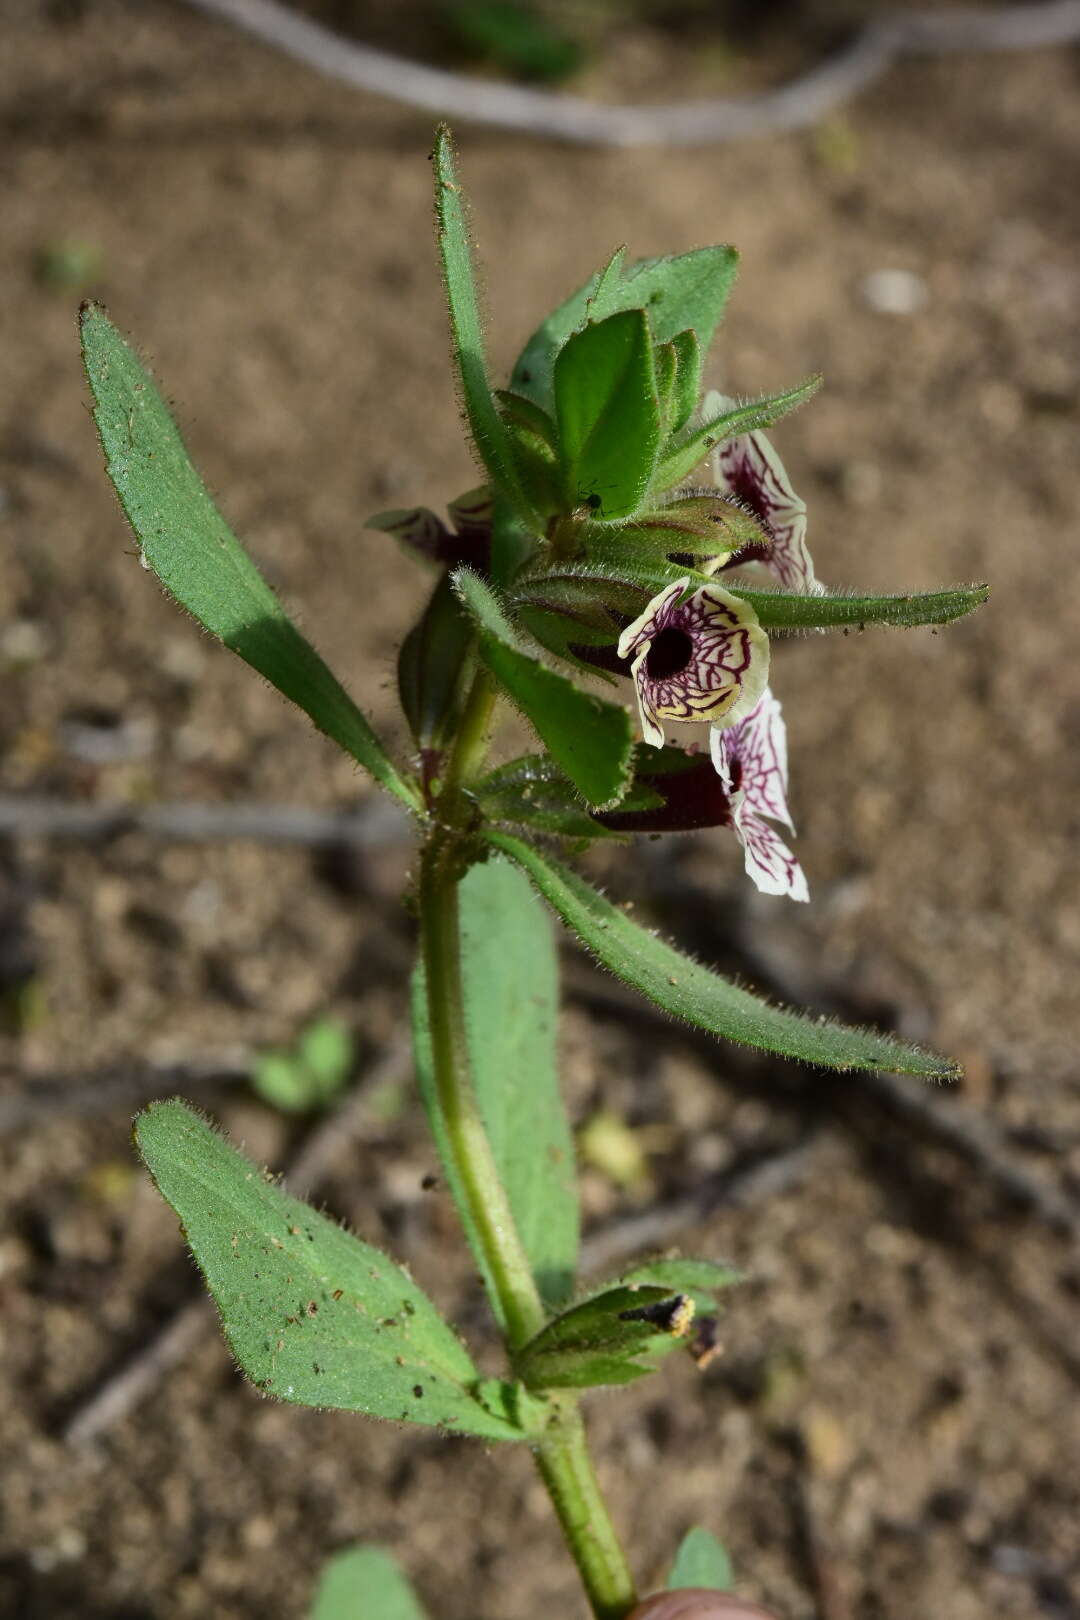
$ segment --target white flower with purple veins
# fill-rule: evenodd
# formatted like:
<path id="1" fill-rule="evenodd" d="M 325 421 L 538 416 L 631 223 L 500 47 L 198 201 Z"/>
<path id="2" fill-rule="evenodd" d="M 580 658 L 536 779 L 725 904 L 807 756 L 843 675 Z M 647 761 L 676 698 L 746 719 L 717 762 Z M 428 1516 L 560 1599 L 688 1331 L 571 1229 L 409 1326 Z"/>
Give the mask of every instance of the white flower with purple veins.
<path id="1" fill-rule="evenodd" d="M 744 561 L 760 561 L 783 590 L 801 594 L 822 594 L 824 589 L 816 579 L 813 562 L 806 545 L 807 512 L 805 503 L 795 494 L 781 460 L 765 433 L 757 430 L 722 442 L 713 449 L 710 460 L 713 482 L 722 493 L 736 497 L 758 517 L 771 540 L 767 550 Z M 704 418 L 707 422 L 738 403 L 712 390 L 704 400 Z M 740 566 L 738 553 L 727 566 Z"/>
<path id="2" fill-rule="evenodd" d="M 738 724 L 721 729 L 711 729 L 711 757 L 729 801 L 732 823 L 745 852 L 745 870 L 761 892 L 806 902 L 809 898 L 808 885 L 800 865 L 772 825 L 774 820 L 794 832 L 786 801 L 788 778 L 786 731 L 779 703 L 767 687 L 756 705 Z"/>
<path id="3" fill-rule="evenodd" d="M 688 577 L 669 585 L 652 601 L 641 616 L 624 630 L 618 645 L 618 657 L 631 660 L 644 741 L 660 748 L 664 743 L 663 722 L 707 722 L 728 727 L 753 709 L 767 686 L 770 644 L 751 606 L 714 583 L 702 587 L 680 601 L 690 582 Z"/>

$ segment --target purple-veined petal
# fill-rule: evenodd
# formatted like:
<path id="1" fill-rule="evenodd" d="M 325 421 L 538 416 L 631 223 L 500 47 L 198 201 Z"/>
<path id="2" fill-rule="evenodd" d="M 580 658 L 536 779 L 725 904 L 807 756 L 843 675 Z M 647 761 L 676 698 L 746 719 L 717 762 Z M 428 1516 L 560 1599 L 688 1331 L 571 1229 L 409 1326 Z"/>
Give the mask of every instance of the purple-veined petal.
<path id="1" fill-rule="evenodd" d="M 741 791 L 749 810 L 781 822 L 794 834 L 795 829 L 787 807 L 788 763 L 786 727 L 780 703 L 767 687 L 756 707 L 737 725 L 711 731 L 710 742 L 713 763 L 729 796 Z"/>
<path id="2" fill-rule="evenodd" d="M 680 601 L 689 583 L 688 577 L 667 586 L 620 636 L 618 656 L 630 660 L 644 739 L 656 748 L 664 743 L 664 722 L 704 722 L 730 726 L 755 707 L 768 679 L 769 642 L 749 604 L 714 584 L 703 586 Z"/>
<path id="3" fill-rule="evenodd" d="M 779 702 L 767 688 L 757 706 L 738 725 L 710 731 L 711 759 L 730 802 L 733 824 L 745 852 L 745 869 L 760 891 L 806 901 L 809 897 L 807 882 L 798 862 L 766 817 L 778 821 L 794 832 L 786 800 L 788 776 L 786 730 Z"/>
<path id="4" fill-rule="evenodd" d="M 711 452 L 711 469 L 715 487 L 737 498 L 758 516 L 773 538 L 768 553 L 759 559 L 782 590 L 803 594 L 822 594 L 824 589 L 816 579 L 812 558 L 806 544 L 807 514 L 805 503 L 795 494 L 779 455 L 765 433 L 759 430 L 723 441 Z M 738 402 L 712 390 L 706 397 L 703 410 L 707 421 Z M 726 566 L 739 566 L 738 555 Z"/>
<path id="5" fill-rule="evenodd" d="M 742 810 L 734 800 L 732 806 L 735 831 L 743 846 L 745 870 L 760 891 L 772 895 L 786 895 L 794 901 L 809 901 L 807 880 L 798 861 L 769 822 L 747 810 Z"/>

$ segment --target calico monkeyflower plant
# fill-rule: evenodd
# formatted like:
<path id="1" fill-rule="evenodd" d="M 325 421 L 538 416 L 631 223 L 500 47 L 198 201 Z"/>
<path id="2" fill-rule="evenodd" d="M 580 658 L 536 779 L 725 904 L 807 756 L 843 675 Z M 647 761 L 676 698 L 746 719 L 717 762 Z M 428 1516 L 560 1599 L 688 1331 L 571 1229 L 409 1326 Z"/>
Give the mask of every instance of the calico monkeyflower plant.
<path id="1" fill-rule="evenodd" d="M 404 1269 L 265 1177 L 182 1102 L 154 1104 L 136 1120 L 137 1145 L 205 1275 L 237 1362 L 263 1395 L 530 1449 L 598 1620 L 625 1620 L 637 1603 L 634 1578 L 593 1472 L 580 1404 L 593 1388 L 653 1375 L 667 1355 L 685 1347 L 701 1367 L 715 1351 L 719 1299 L 735 1277 L 714 1259 L 645 1258 L 605 1281 L 581 1283 L 573 1143 L 556 1071 L 557 961 L 547 907 L 603 965 L 659 1007 L 717 1036 L 818 1065 L 946 1078 L 950 1062 L 884 1035 L 777 1008 L 686 956 L 607 899 L 565 860 L 602 838 L 733 827 L 759 889 L 806 900 L 806 880 L 775 826 L 789 827 L 784 721 L 769 686 L 771 637 L 808 629 L 945 623 L 985 598 L 980 586 L 904 596 L 829 596 L 816 581 L 805 543 L 806 514 L 763 431 L 814 392 L 820 379 L 746 403 L 701 393 L 703 363 L 736 274 L 735 250 L 723 246 L 625 265 L 622 250 L 539 325 L 501 389 L 488 379 L 460 184 L 445 129 L 434 150 L 436 216 L 458 384 L 484 485 L 449 505 L 450 524 L 423 507 L 373 518 L 431 571 L 426 602 L 399 653 L 396 687 L 412 747 L 395 761 L 361 709 L 284 612 L 201 483 L 151 376 L 99 306 L 83 308 L 83 353 L 108 471 L 147 566 L 198 621 L 280 690 L 408 812 L 417 838 L 417 957 L 410 998 L 417 1083 L 449 1194 L 457 1205 L 505 1352 L 502 1376 L 484 1377 L 457 1329 Z M 316 1614 L 420 1615 L 419 1603 L 385 1557 L 368 1549 L 334 1562 Z M 690 1532 L 669 1578 L 711 1620 L 763 1610 L 719 1591 L 732 1581 L 725 1554 L 705 1531 Z M 532 751 L 490 766 L 488 741 L 504 706 L 512 706 L 536 734 Z M 644 742 L 636 743 L 625 678 L 633 682 Z M 691 480 L 711 454 L 713 485 L 694 488 Z M 644 1615 L 675 1613 L 681 1599 L 648 1603 Z"/>

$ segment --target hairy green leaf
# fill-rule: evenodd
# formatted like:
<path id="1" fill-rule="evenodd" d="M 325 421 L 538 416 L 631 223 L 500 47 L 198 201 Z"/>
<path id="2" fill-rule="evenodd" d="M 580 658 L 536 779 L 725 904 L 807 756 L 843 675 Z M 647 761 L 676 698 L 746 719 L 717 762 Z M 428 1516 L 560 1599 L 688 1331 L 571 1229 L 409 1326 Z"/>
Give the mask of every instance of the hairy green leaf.
<path id="1" fill-rule="evenodd" d="M 809 400 L 819 389 L 823 379 L 818 374 L 779 394 L 761 397 L 731 408 L 697 428 L 678 436 L 663 452 L 658 463 L 653 487 L 656 495 L 685 480 L 716 444 L 752 431 L 767 428 Z"/>
<path id="2" fill-rule="evenodd" d="M 509 862 L 497 859 L 470 868 L 459 887 L 462 989 L 472 1085 L 506 1194 L 543 1301 L 553 1308 L 565 1301 L 572 1286 L 577 1259 L 579 1228 L 572 1137 L 559 1089 L 555 1050 L 558 998 L 557 961 L 550 922 L 523 874 Z M 497 1317 L 502 1321 L 498 1295 L 487 1268 L 449 1146 L 433 1072 L 424 970 L 419 964 L 413 978 L 412 1008 L 414 1041 L 420 1089 L 443 1167 Z"/>
<path id="3" fill-rule="evenodd" d="M 730 1558 L 725 1548 L 712 1534 L 698 1526 L 688 1531 L 681 1542 L 667 1582 L 667 1589 L 703 1588 L 725 1591 L 731 1590 L 734 1578 Z"/>
<path id="4" fill-rule="evenodd" d="M 225 1337 L 243 1372 L 266 1394 L 297 1404 L 353 1410 L 382 1418 L 434 1425 L 493 1439 L 520 1439 L 523 1432 L 495 1415 L 472 1393 L 479 1376 L 466 1350 L 427 1297 L 394 1261 L 274 1184 L 191 1109 L 175 1100 L 151 1104 L 135 1121 L 135 1142 L 160 1192 L 180 1218 L 183 1231 L 219 1309 Z"/>
<path id="5" fill-rule="evenodd" d="M 660 437 L 660 412 L 653 356 L 646 315 L 640 310 L 626 310 L 585 328 L 571 337 L 556 358 L 554 373 L 555 404 L 565 495 L 572 506 L 589 505 L 600 518 L 615 519 L 635 512 L 652 478 Z"/>
<path id="6" fill-rule="evenodd" d="M 454 575 L 454 583 L 480 631 L 480 655 L 493 675 L 532 724 L 554 758 L 590 804 L 599 807 L 617 803 L 628 787 L 633 738 L 630 716 L 625 709 L 579 689 L 567 677 L 546 667 L 524 649 L 494 594 L 478 576 L 463 568 Z"/>
<path id="7" fill-rule="evenodd" d="M 725 588 L 752 605 L 764 630 L 776 632 L 823 628 L 861 628 L 870 624 L 909 627 L 947 623 L 971 612 L 987 600 L 990 588 L 987 584 L 954 587 L 934 592 L 896 595 L 808 595 L 749 589 L 733 584 Z"/>
<path id="8" fill-rule="evenodd" d="M 466 418 L 478 454 L 496 486 L 526 518 L 532 515 L 517 473 L 508 433 L 497 409 L 487 374 L 482 331 L 463 196 L 457 176 L 450 133 L 446 126 L 438 127 L 433 155 L 434 187 L 437 236 L 449 311 L 452 345 Z"/>
<path id="9" fill-rule="evenodd" d="M 694 330 L 702 355 L 706 354 L 721 319 L 738 270 L 738 251 L 727 244 L 692 250 L 683 254 L 636 261 L 611 295 L 610 308 L 646 307 L 654 340 L 661 343 L 675 340 L 683 331 Z M 608 311 L 596 310 L 594 319 Z"/>
<path id="10" fill-rule="evenodd" d="M 376 1546 L 353 1546 L 333 1556 L 323 1568 L 309 1620 L 427 1620 L 426 1613 L 410 1583 L 389 1553 Z"/>
<path id="11" fill-rule="evenodd" d="M 296 629 L 222 517 L 190 459 L 159 391 L 136 355 L 99 306 L 86 305 L 81 314 L 82 354 L 95 405 L 94 415 L 111 481 L 139 544 L 141 556 L 178 603 L 306 713 L 316 725 L 392 792 L 415 809 L 419 802 L 414 787 L 400 777 L 367 720 L 307 640 Z"/>
<path id="12" fill-rule="evenodd" d="M 732 1041 L 837 1070 L 878 1069 L 942 1080 L 957 1077 L 956 1064 L 885 1035 L 775 1007 L 688 958 L 634 922 L 576 874 L 508 833 L 488 830 L 487 841 L 521 865 L 553 908 L 604 966 L 672 1015 Z"/>
<path id="13" fill-rule="evenodd" d="M 694 329 L 702 356 L 708 351 L 737 273 L 738 257 L 735 248 L 715 245 L 678 256 L 639 260 L 622 276 L 624 250 L 619 249 L 607 266 L 591 278 L 549 316 L 533 334 L 515 365 L 512 376 L 513 387 L 550 411 L 553 405 L 552 376 L 556 356 L 571 334 L 588 319 L 599 321 L 623 309 L 646 308 L 654 342 L 671 342 L 687 329 Z"/>

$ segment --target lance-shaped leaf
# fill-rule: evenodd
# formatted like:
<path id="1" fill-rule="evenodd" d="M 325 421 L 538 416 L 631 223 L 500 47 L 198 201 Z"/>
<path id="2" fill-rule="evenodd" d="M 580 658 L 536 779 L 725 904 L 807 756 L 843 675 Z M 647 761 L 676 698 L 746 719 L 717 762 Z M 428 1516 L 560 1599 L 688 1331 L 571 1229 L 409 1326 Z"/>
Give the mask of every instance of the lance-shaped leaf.
<path id="1" fill-rule="evenodd" d="M 599 807 L 618 802 L 629 783 L 629 768 L 633 742 L 630 716 L 625 709 L 579 689 L 568 678 L 546 667 L 524 649 L 494 594 L 477 575 L 461 569 L 454 576 L 455 584 L 479 631 L 481 656 L 491 673 L 532 724 L 554 758 L 590 804 Z"/>
<path id="2" fill-rule="evenodd" d="M 762 628 L 774 632 L 816 629 L 860 629 L 871 624 L 907 627 L 948 623 L 969 613 L 987 600 L 990 588 L 987 584 L 954 587 L 936 592 L 889 595 L 810 595 L 746 589 L 736 584 L 729 584 L 729 591 L 752 604 Z"/>
<path id="3" fill-rule="evenodd" d="M 766 396 L 732 407 L 694 430 L 681 434 L 664 449 L 657 466 L 654 482 L 655 492 L 662 492 L 683 481 L 717 443 L 732 437 L 770 426 L 809 400 L 819 389 L 823 379 L 818 374 L 779 394 Z"/>
<path id="4" fill-rule="evenodd" d="M 434 1425 L 495 1440 L 522 1438 L 523 1432 L 473 1394 L 479 1375 L 462 1343 L 406 1272 L 379 1251 L 275 1185 L 192 1110 L 175 1100 L 153 1104 L 136 1118 L 135 1142 L 161 1194 L 173 1208 L 219 1310 L 225 1337 L 242 1370 L 262 1392 L 291 1403 L 351 1410 L 382 1418 Z"/>
<path id="5" fill-rule="evenodd" d="M 509 834 L 490 829 L 486 840 L 521 865 L 562 919 L 604 966 L 670 1014 L 727 1039 L 836 1070 L 878 1069 L 942 1080 L 956 1078 L 958 1067 L 944 1058 L 879 1033 L 795 1013 L 772 1005 L 689 958 L 638 925 L 572 871 Z"/>
<path id="6" fill-rule="evenodd" d="M 652 477 L 660 441 L 661 421 L 653 354 L 645 312 L 628 309 L 572 335 L 557 357 L 554 373 L 555 405 L 565 495 L 571 506 L 590 506 L 599 518 L 614 519 L 633 513 L 639 506 Z"/>
<path id="7" fill-rule="evenodd" d="M 479 456 L 499 491 L 527 518 L 531 512 L 517 472 L 509 435 L 497 408 L 487 374 L 482 331 L 462 189 L 458 181 L 450 132 L 444 125 L 437 130 L 433 159 L 434 186 L 437 238 L 448 305 L 454 359 L 461 386 L 461 396 L 470 432 Z"/>
<path id="8" fill-rule="evenodd" d="M 495 769 L 473 787 L 472 792 L 488 820 L 516 828 L 525 827 L 578 842 L 620 836 L 589 815 L 570 781 L 547 756 L 533 754 L 521 757 Z M 642 813 L 664 802 L 646 786 L 634 784 L 623 803 Z"/>
<path id="9" fill-rule="evenodd" d="M 329 1560 L 322 1571 L 309 1620 L 426 1620 L 426 1613 L 410 1583 L 389 1553 L 376 1546 L 353 1546 L 337 1554 Z"/>
<path id="10" fill-rule="evenodd" d="M 662 1359 L 680 1344 L 694 1316 L 693 1302 L 686 1296 L 644 1282 L 606 1288 L 574 1306 L 547 1324 L 515 1357 L 515 1372 L 532 1389 L 582 1388 L 628 1383 L 655 1370 Z"/>
<path id="11" fill-rule="evenodd" d="M 471 1080 L 501 1180 L 507 1192 L 515 1223 L 543 1300 L 552 1308 L 564 1303 L 571 1289 L 577 1261 L 579 1226 L 572 1137 L 559 1089 L 555 1048 L 558 995 L 557 960 L 550 921 L 525 876 L 508 861 L 494 859 L 471 868 L 458 887 L 462 988 Z M 447 1179 L 485 1281 L 495 1314 L 502 1321 L 499 1299 L 476 1234 L 449 1143 L 433 1070 L 423 964 L 414 973 L 412 1004 L 414 1040 L 420 1089 Z"/>
<path id="12" fill-rule="evenodd" d="M 143 562 L 155 572 L 167 591 L 207 629 L 306 713 L 315 725 L 408 805 L 418 807 L 416 790 L 399 775 L 367 720 L 307 640 L 299 633 L 215 506 L 149 373 L 99 305 L 86 305 L 81 312 L 82 354 L 95 404 L 94 415 L 110 479 L 137 540 Z"/>
<path id="13" fill-rule="evenodd" d="M 712 1534 L 698 1526 L 688 1531 L 680 1544 L 667 1583 L 667 1590 L 698 1589 L 731 1590 L 734 1578 L 730 1558 L 725 1548 Z"/>
<path id="14" fill-rule="evenodd" d="M 515 365 L 512 376 L 513 388 L 550 411 L 553 403 L 552 374 L 556 356 L 569 337 L 588 319 L 599 321 L 621 310 L 646 308 L 654 342 L 669 343 L 688 329 L 694 329 L 702 356 L 707 352 L 727 301 L 738 268 L 738 252 L 729 246 L 713 246 L 678 255 L 638 261 L 622 276 L 623 250 L 618 251 L 606 267 L 591 278 L 547 318 L 532 336 Z"/>

